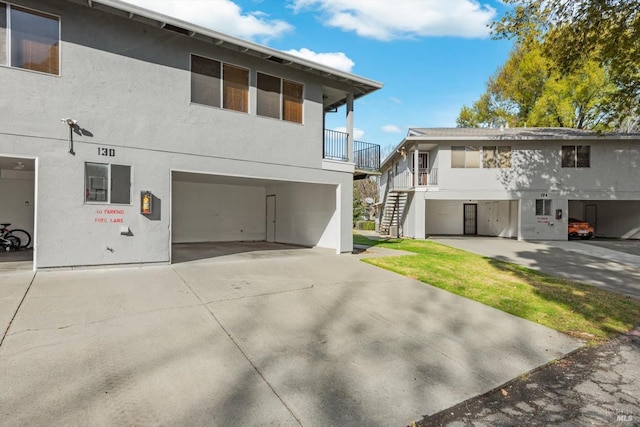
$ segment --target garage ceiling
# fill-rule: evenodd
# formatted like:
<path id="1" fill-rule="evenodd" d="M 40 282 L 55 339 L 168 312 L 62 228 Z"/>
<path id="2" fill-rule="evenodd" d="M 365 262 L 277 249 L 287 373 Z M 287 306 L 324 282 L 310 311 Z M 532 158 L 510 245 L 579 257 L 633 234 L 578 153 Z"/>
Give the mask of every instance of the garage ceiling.
<path id="1" fill-rule="evenodd" d="M 35 160 L 31 159 L 18 158 L 14 157 L 4 157 L 0 156 L 0 170 L 10 170 L 35 171 Z M 24 167 L 20 167 L 21 164 Z"/>
<path id="2" fill-rule="evenodd" d="M 198 183 L 230 185 L 253 186 L 265 186 L 273 184 L 282 184 L 287 182 L 282 181 L 254 178 L 237 177 L 231 176 L 217 175 L 198 173 L 173 171 L 172 176 L 174 181 Z"/>

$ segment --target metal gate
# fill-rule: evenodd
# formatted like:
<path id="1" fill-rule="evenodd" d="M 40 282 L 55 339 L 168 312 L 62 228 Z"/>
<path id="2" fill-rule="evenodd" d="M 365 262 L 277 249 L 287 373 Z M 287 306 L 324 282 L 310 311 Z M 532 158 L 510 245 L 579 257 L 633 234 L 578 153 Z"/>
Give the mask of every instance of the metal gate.
<path id="1" fill-rule="evenodd" d="M 464 228 L 463 235 L 477 235 L 477 204 L 464 204 Z"/>

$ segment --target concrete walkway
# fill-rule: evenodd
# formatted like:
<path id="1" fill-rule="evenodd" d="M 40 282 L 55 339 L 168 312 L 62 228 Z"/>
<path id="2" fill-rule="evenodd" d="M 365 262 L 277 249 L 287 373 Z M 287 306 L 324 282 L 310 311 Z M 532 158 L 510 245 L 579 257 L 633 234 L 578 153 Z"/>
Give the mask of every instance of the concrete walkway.
<path id="1" fill-rule="evenodd" d="M 387 271 L 359 262 L 362 256 L 376 255 L 377 249 L 358 255 L 335 255 L 330 251 L 258 245 L 245 251 L 213 251 L 212 259 L 183 253 L 182 263 L 171 266 L 42 272 L 0 271 L 1 334 L 8 328 L 0 349 L 0 414 L 3 426 L 98 425 L 294 425 L 315 426 L 333 425 L 402 426 L 487 391 L 515 377 L 577 348 L 582 343 L 549 329 Z"/>

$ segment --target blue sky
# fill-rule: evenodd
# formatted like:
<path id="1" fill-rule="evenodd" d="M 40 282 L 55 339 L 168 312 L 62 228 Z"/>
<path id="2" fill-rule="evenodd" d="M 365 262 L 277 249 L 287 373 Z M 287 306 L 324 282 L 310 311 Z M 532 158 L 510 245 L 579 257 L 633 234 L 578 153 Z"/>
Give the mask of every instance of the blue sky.
<path id="1" fill-rule="evenodd" d="M 127 0 L 131 3 L 232 35 L 278 49 L 383 83 L 384 88 L 357 101 L 355 108 L 356 139 L 379 144 L 385 149 L 400 142 L 410 127 L 453 127 L 461 106 L 472 104 L 484 92 L 486 80 L 506 61 L 512 42 L 491 40 L 487 25 L 505 12 L 505 5 L 498 0 Z M 338 129 L 345 126 L 344 110 L 327 116 L 327 128 Z"/>

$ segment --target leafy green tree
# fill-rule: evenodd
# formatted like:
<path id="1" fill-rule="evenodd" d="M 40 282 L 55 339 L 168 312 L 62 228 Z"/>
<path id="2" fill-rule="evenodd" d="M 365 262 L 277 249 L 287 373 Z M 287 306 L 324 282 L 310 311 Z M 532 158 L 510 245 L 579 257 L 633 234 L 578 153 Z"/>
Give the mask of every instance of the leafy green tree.
<path id="1" fill-rule="evenodd" d="M 514 6 L 502 19 L 493 23 L 492 30 L 495 37 L 515 39 L 518 44 L 534 38 L 542 43 L 544 54 L 561 75 L 573 74 L 592 61 L 598 64 L 607 71 L 609 80 L 615 85 L 615 89 L 609 96 L 608 108 L 617 116 L 620 123 L 625 120 L 624 116 L 637 115 L 640 109 L 640 5 L 638 0 L 504 0 Z"/>
<path id="2" fill-rule="evenodd" d="M 554 127 L 569 127 L 583 129 L 608 130 L 612 127 L 614 117 L 609 107 L 616 88 L 605 69 L 593 60 L 586 60 L 570 73 L 561 73 L 553 61 L 544 55 L 543 46 L 536 38 L 532 37 L 517 43 L 506 62 L 488 81 L 486 92 L 471 107 L 463 106 L 456 124 L 461 127 L 494 127 L 501 124 L 507 124 L 511 126 Z"/>

